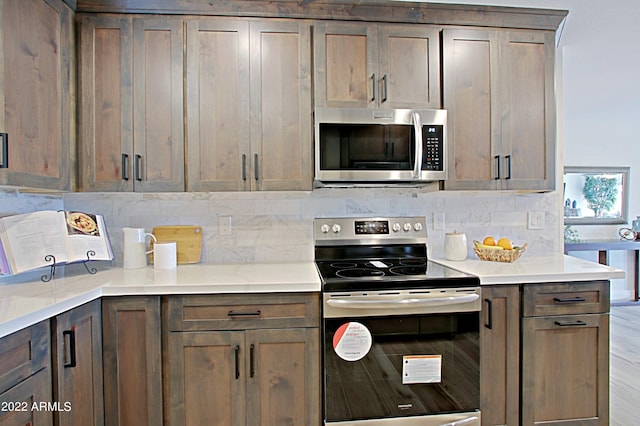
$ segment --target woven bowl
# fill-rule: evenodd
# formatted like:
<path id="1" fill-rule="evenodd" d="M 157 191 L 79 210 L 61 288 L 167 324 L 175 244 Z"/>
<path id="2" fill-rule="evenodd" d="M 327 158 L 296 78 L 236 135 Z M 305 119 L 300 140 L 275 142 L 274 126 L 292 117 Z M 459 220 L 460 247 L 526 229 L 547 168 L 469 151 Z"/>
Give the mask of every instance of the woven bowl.
<path id="1" fill-rule="evenodd" d="M 503 262 L 509 263 L 514 262 L 524 253 L 528 244 L 526 243 L 517 249 L 509 250 L 503 250 L 491 249 L 485 248 L 480 246 L 481 242 L 474 240 L 474 250 L 478 257 L 482 260 L 488 261 Z"/>

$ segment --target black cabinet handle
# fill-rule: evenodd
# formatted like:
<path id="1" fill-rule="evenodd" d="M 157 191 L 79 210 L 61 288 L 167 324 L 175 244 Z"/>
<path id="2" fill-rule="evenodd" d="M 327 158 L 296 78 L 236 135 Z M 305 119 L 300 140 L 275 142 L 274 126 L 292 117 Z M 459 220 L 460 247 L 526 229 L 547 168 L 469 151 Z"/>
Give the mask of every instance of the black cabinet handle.
<path id="1" fill-rule="evenodd" d="M 8 133 L 0 133 L 0 168 L 8 168 Z"/>
<path id="2" fill-rule="evenodd" d="M 257 311 L 247 312 L 242 312 L 228 311 L 228 316 L 231 317 L 251 317 L 260 316 L 262 311 L 258 310 Z"/>
<path id="3" fill-rule="evenodd" d="M 140 181 L 142 181 L 141 171 L 142 167 L 142 156 L 136 153 L 135 158 L 135 171 L 134 169 L 135 180 Z"/>
<path id="4" fill-rule="evenodd" d="M 501 177 L 501 171 L 500 156 L 497 155 L 493 158 L 495 159 L 496 167 L 496 171 L 497 173 L 495 177 L 494 178 L 495 180 L 499 180 Z"/>
<path id="5" fill-rule="evenodd" d="M 237 344 L 233 349 L 234 351 L 235 371 L 235 378 L 236 380 L 239 379 L 240 375 L 239 366 L 239 354 L 240 348 Z"/>
<path id="6" fill-rule="evenodd" d="M 582 303 L 586 302 L 586 299 L 582 297 L 566 298 L 560 298 L 554 297 L 554 302 L 558 304 L 567 304 Z"/>
<path id="7" fill-rule="evenodd" d="M 241 161 L 242 164 L 241 165 L 242 168 L 241 173 L 241 177 L 243 181 L 247 181 L 246 166 L 247 158 L 246 154 L 242 154 Z"/>
<path id="8" fill-rule="evenodd" d="M 372 97 L 370 98 L 370 102 L 374 102 L 376 100 L 377 96 L 377 88 L 376 75 L 374 72 L 371 76 L 372 86 Z"/>
<path id="9" fill-rule="evenodd" d="M 571 321 L 565 322 L 555 321 L 555 325 L 559 327 L 569 327 L 582 326 L 586 326 L 587 324 L 586 322 L 577 320 L 579 321 Z"/>
<path id="10" fill-rule="evenodd" d="M 487 329 L 492 329 L 492 301 L 489 299 L 484 299 L 485 303 L 487 307 L 487 321 L 484 325 Z"/>
<path id="11" fill-rule="evenodd" d="M 259 179 L 259 157 L 257 153 L 255 154 L 254 155 L 254 177 L 257 182 Z"/>
<path id="12" fill-rule="evenodd" d="M 72 368 L 76 366 L 76 355 L 75 332 L 74 328 L 69 330 L 63 330 L 63 338 L 65 345 L 65 360 L 64 365 L 63 363 L 64 368 Z M 68 349 L 69 357 L 66 356 L 67 352 L 67 347 Z M 70 361 L 66 362 L 66 360 L 67 359 Z M 69 342 L 67 345 L 67 341 Z"/>
<path id="13" fill-rule="evenodd" d="M 382 78 L 382 94 L 381 103 L 383 103 L 387 101 L 388 86 L 387 88 L 388 79 L 386 73 Z"/>
<path id="14" fill-rule="evenodd" d="M 505 179 L 511 179 L 512 175 L 512 166 L 511 155 L 506 155 L 505 158 L 507 161 L 507 177 L 506 175 Z"/>
<path id="15" fill-rule="evenodd" d="M 254 351 L 255 347 L 254 344 L 251 344 L 250 347 L 250 377 L 253 378 L 255 374 L 254 361 Z"/>
<path id="16" fill-rule="evenodd" d="M 128 181 L 129 179 L 129 158 L 128 154 L 124 153 L 123 153 L 121 157 L 121 174 L 122 180 Z"/>

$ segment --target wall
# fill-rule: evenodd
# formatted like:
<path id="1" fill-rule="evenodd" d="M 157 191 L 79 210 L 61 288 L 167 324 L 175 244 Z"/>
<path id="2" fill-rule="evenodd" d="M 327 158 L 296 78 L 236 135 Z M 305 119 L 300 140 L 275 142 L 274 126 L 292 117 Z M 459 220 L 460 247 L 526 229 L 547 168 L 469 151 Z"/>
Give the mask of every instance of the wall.
<path id="1" fill-rule="evenodd" d="M 143 227 L 150 232 L 154 226 L 187 224 L 203 226 L 204 243 L 203 262 L 212 263 L 282 262 L 313 260 L 313 221 L 314 217 L 353 216 L 419 215 L 427 218 L 430 250 L 434 256 L 442 256 L 444 233 L 456 230 L 466 232 L 469 239 L 480 239 L 489 234 L 509 237 L 516 243 L 530 242 L 530 255 L 562 252 L 562 242 L 557 237 L 558 221 L 557 206 L 559 202 L 557 193 L 539 194 L 519 194 L 504 192 L 434 192 L 415 189 L 324 189 L 310 192 L 198 193 L 132 193 L 122 194 L 70 193 L 64 195 L 65 209 L 76 209 L 104 214 L 116 256 L 116 264 L 122 264 L 122 226 Z M 527 230 L 527 215 L 529 211 L 544 212 L 546 228 L 540 230 Z"/>

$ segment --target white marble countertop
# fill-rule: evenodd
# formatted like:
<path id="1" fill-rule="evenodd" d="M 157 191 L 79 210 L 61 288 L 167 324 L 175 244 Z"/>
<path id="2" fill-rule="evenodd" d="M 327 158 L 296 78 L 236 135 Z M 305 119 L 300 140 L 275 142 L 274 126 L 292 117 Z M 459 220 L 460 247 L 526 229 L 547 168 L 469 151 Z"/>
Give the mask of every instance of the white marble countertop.
<path id="1" fill-rule="evenodd" d="M 605 280 L 625 278 L 625 271 L 567 255 L 558 254 L 546 256 L 524 256 L 512 263 L 485 261 L 480 260 L 476 257 L 470 257 L 463 261 L 451 261 L 440 258 L 430 258 L 435 262 L 459 271 L 479 276 L 482 285 L 533 283 L 592 280 Z"/>
<path id="2" fill-rule="evenodd" d="M 100 269 L 95 275 L 90 275 L 79 265 L 67 266 L 67 270 L 73 269 L 74 273 L 57 273 L 51 281 L 46 283 L 40 281 L 39 276 L 49 271 L 41 270 L 36 278 L 20 280 L 18 276 L 0 279 L 0 337 L 2 337 L 90 301 L 103 296 L 194 294 L 251 293 L 318 292 L 322 288 L 314 262 L 304 263 L 270 264 L 207 265 L 209 264 L 180 265 L 174 270 L 155 270 L 151 267 L 132 270 L 117 268 Z"/>
<path id="3" fill-rule="evenodd" d="M 0 338 L 102 296 L 246 293 L 314 292 L 322 290 L 320 281 L 314 262 L 303 263 L 215 265 L 204 264 L 180 265 L 174 270 L 155 270 L 151 267 L 134 270 L 127 270 L 120 268 L 101 268 L 97 274 L 91 276 L 79 265 L 68 266 L 66 271 L 57 274 L 46 284 L 38 279 L 45 271 L 38 271 L 37 275 L 0 278 Z M 479 276 L 483 285 L 495 284 L 573 281 L 624 278 L 624 271 L 573 257 L 559 254 L 554 256 L 534 257 L 524 257 L 513 263 L 488 262 L 470 258 L 460 263 L 436 258 L 431 260 L 457 270 Z"/>

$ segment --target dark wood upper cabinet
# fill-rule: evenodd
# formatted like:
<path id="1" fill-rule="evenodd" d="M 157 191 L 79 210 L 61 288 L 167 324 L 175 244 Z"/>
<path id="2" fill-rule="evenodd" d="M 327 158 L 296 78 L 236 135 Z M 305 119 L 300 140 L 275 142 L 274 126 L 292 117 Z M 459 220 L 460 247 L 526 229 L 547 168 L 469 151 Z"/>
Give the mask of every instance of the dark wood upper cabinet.
<path id="1" fill-rule="evenodd" d="M 72 144 L 75 122 L 74 100 L 75 76 L 73 58 L 75 45 L 73 31 L 74 12 L 60 0 L 5 0 L 0 3 L 0 103 L 3 107 L 0 117 L 0 132 L 8 135 L 7 147 L 0 146 L 0 158 L 7 157 L 0 169 L 0 185 L 11 185 L 60 190 L 73 190 L 75 173 L 71 165 Z"/>

